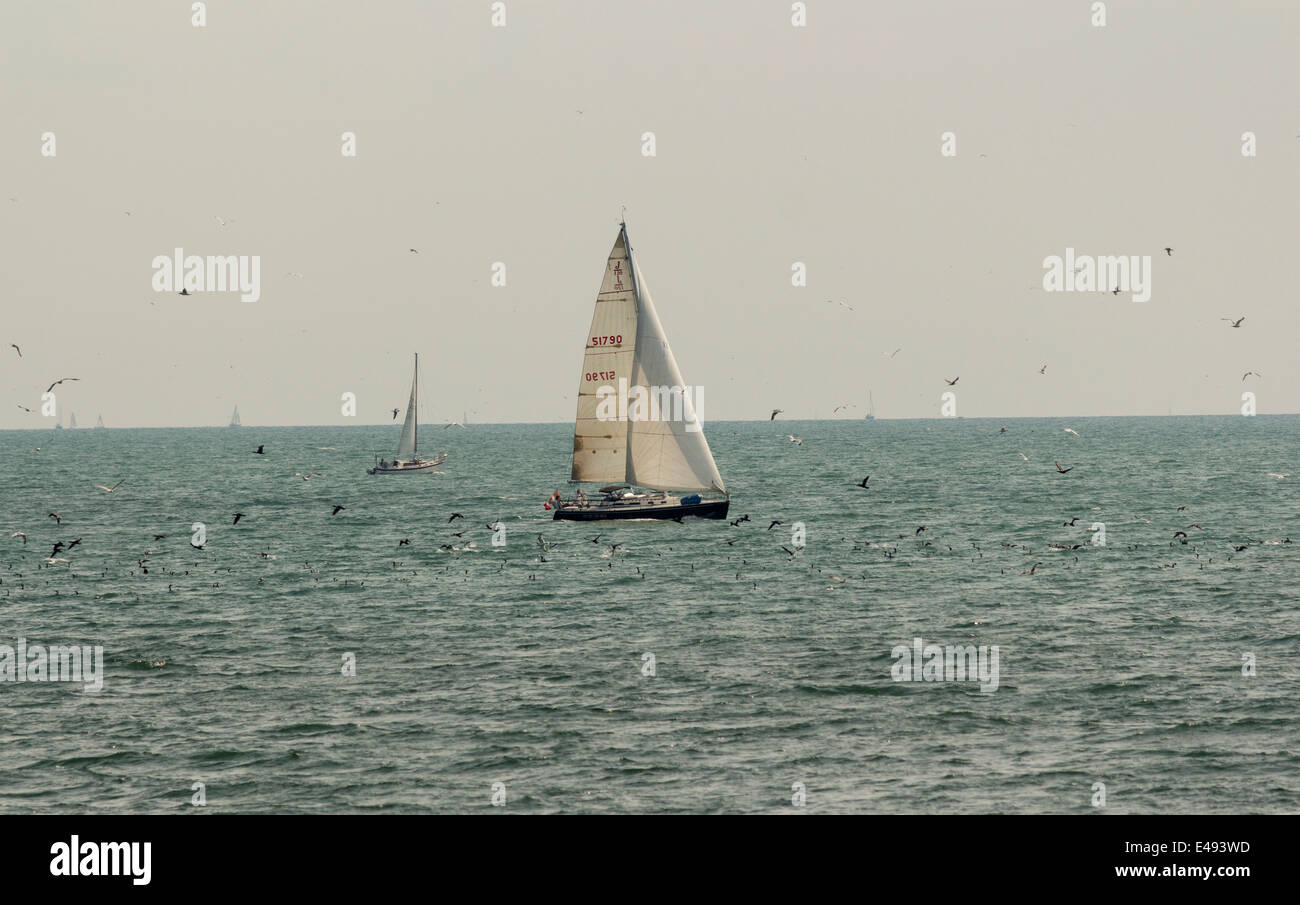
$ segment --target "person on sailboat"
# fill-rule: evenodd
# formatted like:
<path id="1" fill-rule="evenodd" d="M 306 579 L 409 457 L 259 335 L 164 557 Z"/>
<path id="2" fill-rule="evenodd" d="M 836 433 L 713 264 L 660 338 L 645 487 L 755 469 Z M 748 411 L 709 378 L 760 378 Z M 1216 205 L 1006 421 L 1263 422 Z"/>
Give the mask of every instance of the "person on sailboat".
<path id="1" fill-rule="evenodd" d="M 558 491 L 556 489 L 544 505 L 545 510 L 549 511 L 553 509 L 559 509 L 562 504 L 562 500 Z"/>

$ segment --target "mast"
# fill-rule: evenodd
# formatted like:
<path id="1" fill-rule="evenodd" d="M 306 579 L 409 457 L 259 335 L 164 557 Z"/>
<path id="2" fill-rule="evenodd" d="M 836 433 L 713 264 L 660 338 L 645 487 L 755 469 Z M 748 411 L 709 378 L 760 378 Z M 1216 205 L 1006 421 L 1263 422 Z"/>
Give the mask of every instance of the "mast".
<path id="1" fill-rule="evenodd" d="M 413 409 L 415 412 L 415 417 L 413 425 L 413 458 L 418 461 L 418 353 L 414 353 L 415 362 L 412 393 Z"/>

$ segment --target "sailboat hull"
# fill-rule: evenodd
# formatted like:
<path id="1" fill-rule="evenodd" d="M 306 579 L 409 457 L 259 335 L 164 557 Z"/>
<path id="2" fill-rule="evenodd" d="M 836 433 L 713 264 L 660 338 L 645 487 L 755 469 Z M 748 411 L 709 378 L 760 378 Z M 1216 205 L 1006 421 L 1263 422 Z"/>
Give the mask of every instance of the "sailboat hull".
<path id="1" fill-rule="evenodd" d="M 403 461 L 391 466 L 377 466 L 367 469 L 367 474 L 374 475 L 409 474 L 427 472 L 443 464 L 446 459 L 445 455 L 439 455 L 433 459 L 414 462 Z"/>
<path id="2" fill-rule="evenodd" d="M 625 503 L 600 501 L 587 504 L 566 503 L 554 512 L 553 520 L 590 521 L 624 519 L 664 519 L 673 520 L 689 516 L 713 519 L 725 519 L 728 513 L 729 499 L 686 504 L 676 501 L 663 502 L 643 501 Z"/>

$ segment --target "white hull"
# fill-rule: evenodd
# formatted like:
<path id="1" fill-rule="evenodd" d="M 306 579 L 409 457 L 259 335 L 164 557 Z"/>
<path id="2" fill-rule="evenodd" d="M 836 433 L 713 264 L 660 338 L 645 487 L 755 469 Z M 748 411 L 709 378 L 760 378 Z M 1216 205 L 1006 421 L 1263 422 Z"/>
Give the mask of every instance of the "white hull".
<path id="1" fill-rule="evenodd" d="M 368 475 L 408 474 L 429 471 L 443 464 L 447 458 L 443 453 L 431 460 L 409 461 L 400 461 L 393 465 L 377 465 L 367 470 Z"/>

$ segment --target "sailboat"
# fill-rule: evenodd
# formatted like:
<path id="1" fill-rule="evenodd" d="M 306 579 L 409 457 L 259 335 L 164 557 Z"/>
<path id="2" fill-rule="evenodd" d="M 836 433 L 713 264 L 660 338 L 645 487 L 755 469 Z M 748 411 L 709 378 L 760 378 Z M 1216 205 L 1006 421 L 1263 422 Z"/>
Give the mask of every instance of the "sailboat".
<path id="1" fill-rule="evenodd" d="M 869 403 L 868 410 L 865 416 L 864 420 L 871 421 L 875 421 L 874 404 L 874 400 L 871 391 L 869 391 Z"/>
<path id="2" fill-rule="evenodd" d="M 234 428 L 242 427 L 241 426 L 240 418 L 237 405 L 236 405 L 233 412 L 231 420 L 227 427 Z"/>
<path id="3" fill-rule="evenodd" d="M 373 475 L 386 474 L 406 474 L 430 470 L 444 463 L 446 459 L 445 454 L 440 454 L 429 460 L 420 460 L 418 454 L 418 353 L 416 353 L 413 379 L 403 427 L 395 460 L 383 460 L 376 457 L 375 466 L 367 470 L 367 474 Z"/>
<path id="4" fill-rule="evenodd" d="M 70 422 L 67 429 L 76 429 L 78 424 L 76 423 L 75 412 L 70 414 Z"/>
<path id="5" fill-rule="evenodd" d="M 689 516 L 722 519 L 728 513 L 729 499 L 691 400 L 630 245 L 623 222 L 608 259 L 587 338 L 578 394 L 570 483 L 602 483 L 599 499 L 589 499 L 580 488 L 573 500 L 563 500 L 557 491 L 547 503 L 557 520 L 674 519 Z M 638 404 L 648 398 L 661 401 L 661 406 L 649 405 Z M 706 499 L 702 494 L 723 495 L 721 499 Z"/>
<path id="6" fill-rule="evenodd" d="M 62 420 L 61 415 L 59 415 L 55 425 L 55 430 L 64 430 L 64 425 L 62 424 Z"/>
<path id="7" fill-rule="evenodd" d="M 101 430 L 105 429 L 101 413 L 97 418 L 97 422 L 92 429 L 97 430 Z"/>

